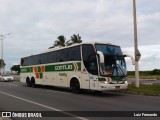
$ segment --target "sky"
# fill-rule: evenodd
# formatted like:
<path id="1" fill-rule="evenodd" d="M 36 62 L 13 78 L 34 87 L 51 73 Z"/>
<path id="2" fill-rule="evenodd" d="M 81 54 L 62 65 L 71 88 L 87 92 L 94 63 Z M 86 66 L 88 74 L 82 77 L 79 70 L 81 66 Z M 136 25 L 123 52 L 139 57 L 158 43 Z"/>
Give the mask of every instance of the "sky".
<path id="1" fill-rule="evenodd" d="M 16 64 L 20 64 L 20 58 L 30 55 L 38 53 L 44 51 L 53 45 L 58 36 L 64 35 L 68 41 L 73 34 L 79 34 L 84 42 L 101 42 L 110 43 L 121 46 L 122 50 L 124 54 L 128 54 L 134 56 L 134 39 L 133 16 L 133 0 L 0 0 L 0 34 L 5 35 L 3 34 L 11 33 L 10 35 L 6 35 L 3 41 L 4 47 L 4 60 L 6 64 L 6 70 L 10 70 L 10 67 Z M 160 69 L 160 33 L 159 35 L 160 27 L 160 0 L 136 0 L 137 10 L 137 20 L 138 42 L 138 48 L 141 54 L 141 57 L 139 63 L 139 70 L 147 70 Z M 135 68 L 132 64 L 131 60 L 128 57 L 126 60 L 128 70 L 134 70 Z"/>

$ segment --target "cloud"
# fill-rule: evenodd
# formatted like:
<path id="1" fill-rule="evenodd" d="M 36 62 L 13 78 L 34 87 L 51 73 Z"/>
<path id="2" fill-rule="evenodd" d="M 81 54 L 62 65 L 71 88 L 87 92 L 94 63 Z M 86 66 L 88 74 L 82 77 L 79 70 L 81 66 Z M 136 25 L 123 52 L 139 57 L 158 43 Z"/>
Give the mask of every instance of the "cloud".
<path id="1" fill-rule="evenodd" d="M 68 40 L 74 34 L 78 34 L 78 32 L 84 41 L 89 42 L 95 41 L 102 42 L 107 42 L 119 45 L 128 52 L 133 55 L 134 51 L 129 48 L 133 48 L 134 44 L 133 25 L 133 5 L 132 1 L 128 0 L 66 0 L 4 0 L 0 0 L 0 13 L 1 17 L 0 22 L 0 32 L 5 33 L 13 33 L 4 40 L 4 55 L 7 65 L 7 70 L 14 63 L 18 63 L 21 57 L 40 52 L 45 50 L 52 45 L 59 35 L 64 35 Z M 158 32 L 160 28 L 160 15 L 159 0 L 138 0 L 137 3 L 138 41 L 141 51 L 146 54 L 142 57 L 141 69 L 151 69 L 155 67 L 154 63 L 158 64 L 159 57 L 157 54 L 158 49 L 150 53 L 148 57 L 144 58 L 150 50 L 146 49 L 147 47 L 152 48 L 151 44 L 156 48 L 154 45 L 159 45 L 160 43 L 159 39 L 160 35 Z M 146 64 L 146 62 L 151 64 L 151 62 L 153 67 L 147 67 L 142 64 Z M 152 58 L 155 57 L 154 62 L 152 63 Z"/>
<path id="2" fill-rule="evenodd" d="M 159 51 L 160 45 L 142 45 L 144 46 L 139 46 L 139 50 L 141 54 L 141 57 L 139 63 L 139 69 L 142 70 L 152 70 L 156 68 L 160 69 L 160 63 L 159 65 L 160 58 Z M 134 57 L 134 47 L 124 47 L 126 48 L 122 48 L 124 54 L 128 54 Z M 134 70 L 134 66 L 132 64 L 130 59 L 128 58 L 126 59 L 127 65 L 129 70 Z"/>
<path id="3" fill-rule="evenodd" d="M 140 44 L 154 44 L 156 43 L 160 44 L 160 42 L 158 38 L 160 37 L 160 34 L 156 31 L 159 31 L 160 27 L 159 28 L 160 21 L 159 23 L 160 19 L 160 12 L 155 12 L 157 13 L 153 13 L 148 15 L 143 15 L 139 16 L 138 21 L 138 36 L 139 34 L 138 38 L 140 42 Z"/>

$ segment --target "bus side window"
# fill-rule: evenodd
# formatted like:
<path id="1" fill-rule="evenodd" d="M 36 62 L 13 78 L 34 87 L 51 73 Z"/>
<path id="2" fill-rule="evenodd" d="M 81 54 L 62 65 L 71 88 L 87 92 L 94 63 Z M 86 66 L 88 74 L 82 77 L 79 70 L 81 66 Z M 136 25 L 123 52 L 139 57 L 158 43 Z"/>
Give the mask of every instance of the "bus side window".
<path id="1" fill-rule="evenodd" d="M 32 56 L 31 59 L 31 63 L 32 65 L 36 65 L 40 64 L 40 55 L 34 55 L 36 56 Z"/>
<path id="2" fill-rule="evenodd" d="M 52 51 L 52 52 L 47 53 L 47 57 L 48 59 L 47 58 L 48 63 L 53 63 L 57 62 L 57 52 L 56 51 Z"/>
<path id="3" fill-rule="evenodd" d="M 63 49 L 62 52 L 62 56 L 60 57 L 62 57 L 64 62 L 69 60 L 67 59 L 69 58 L 68 55 L 68 49 Z"/>
<path id="4" fill-rule="evenodd" d="M 77 61 L 81 60 L 80 50 L 80 46 L 75 46 L 77 47 L 73 47 L 69 48 L 69 51 L 68 54 L 69 52 L 68 56 L 69 56 L 68 60 L 71 61 Z"/>
<path id="5" fill-rule="evenodd" d="M 67 53 L 68 49 L 65 49 L 57 51 L 57 60 L 58 58 L 57 62 L 63 62 L 67 61 L 68 57 Z"/>
<path id="6" fill-rule="evenodd" d="M 43 53 L 45 54 L 41 54 L 40 57 L 40 63 L 42 64 L 46 64 L 47 62 L 47 53 Z"/>
<path id="7" fill-rule="evenodd" d="M 94 75 L 98 75 L 98 73 L 97 60 L 95 51 L 93 45 L 88 45 L 90 44 L 86 45 L 88 44 L 82 46 L 82 51 L 83 61 L 86 68 L 88 72 Z"/>
<path id="8" fill-rule="evenodd" d="M 62 62 L 63 61 L 61 57 L 61 53 L 63 53 L 59 50 L 58 52 L 57 50 L 57 62 Z"/>
<path id="9" fill-rule="evenodd" d="M 25 58 L 24 64 L 22 65 L 27 66 L 31 65 L 31 57 L 26 57 L 28 58 Z"/>
<path id="10" fill-rule="evenodd" d="M 25 61 L 23 57 L 21 60 L 21 66 L 24 66 L 24 61 Z"/>

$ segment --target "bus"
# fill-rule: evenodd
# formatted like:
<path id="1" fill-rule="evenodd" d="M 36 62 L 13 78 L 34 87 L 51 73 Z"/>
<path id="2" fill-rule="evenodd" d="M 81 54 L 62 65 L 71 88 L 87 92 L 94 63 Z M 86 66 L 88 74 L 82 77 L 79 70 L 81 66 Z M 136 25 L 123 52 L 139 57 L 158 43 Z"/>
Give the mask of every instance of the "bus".
<path id="1" fill-rule="evenodd" d="M 37 85 L 44 85 L 51 86 L 64 87 L 71 88 L 74 93 L 79 93 L 83 89 L 97 91 L 101 91 L 99 92 L 110 90 L 123 90 L 127 89 L 128 85 L 127 80 L 127 72 L 125 59 L 126 55 L 123 55 L 122 51 L 120 46 L 109 44 L 111 43 L 99 43 L 95 42 L 93 43 L 84 43 L 76 44 L 69 46 L 65 47 L 48 49 L 47 51 L 37 54 L 21 58 L 21 64 L 20 81 L 27 84 L 27 86 L 34 87 Z"/>

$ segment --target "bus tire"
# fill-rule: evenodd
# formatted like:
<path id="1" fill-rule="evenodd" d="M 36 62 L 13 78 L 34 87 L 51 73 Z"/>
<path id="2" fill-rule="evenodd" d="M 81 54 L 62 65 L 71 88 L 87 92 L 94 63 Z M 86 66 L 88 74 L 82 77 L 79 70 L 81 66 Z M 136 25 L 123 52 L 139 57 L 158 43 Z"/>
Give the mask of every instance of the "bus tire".
<path id="1" fill-rule="evenodd" d="M 26 79 L 26 83 L 28 87 L 32 87 L 31 86 L 30 78 L 28 76 Z"/>
<path id="2" fill-rule="evenodd" d="M 30 82 L 31 86 L 31 87 L 35 87 L 36 86 L 34 77 L 32 77 Z"/>
<path id="3" fill-rule="evenodd" d="M 71 80 L 70 85 L 71 88 L 73 93 L 78 93 L 76 94 L 80 93 L 81 89 L 80 91 L 80 85 L 78 79 L 75 78 Z"/>

